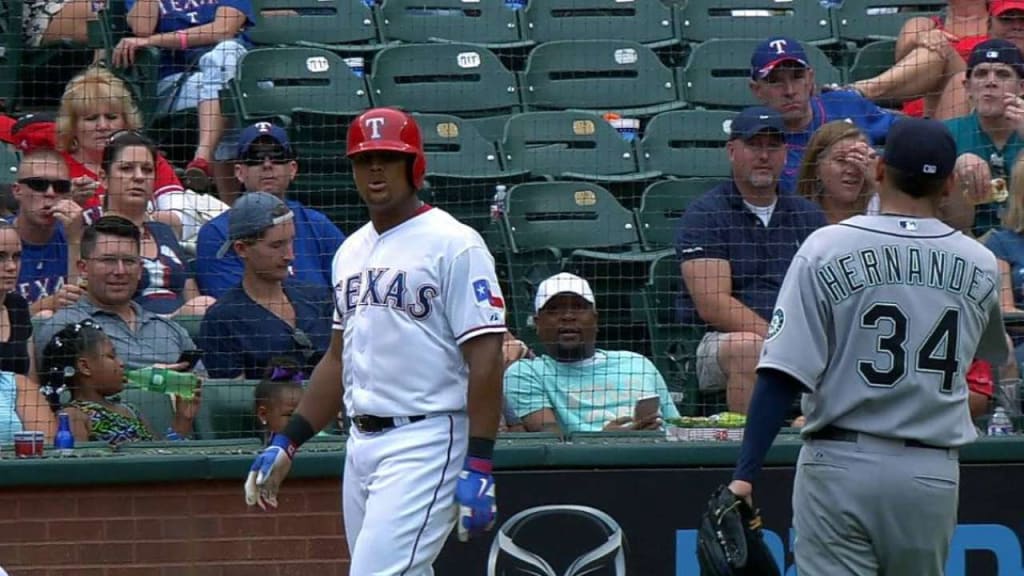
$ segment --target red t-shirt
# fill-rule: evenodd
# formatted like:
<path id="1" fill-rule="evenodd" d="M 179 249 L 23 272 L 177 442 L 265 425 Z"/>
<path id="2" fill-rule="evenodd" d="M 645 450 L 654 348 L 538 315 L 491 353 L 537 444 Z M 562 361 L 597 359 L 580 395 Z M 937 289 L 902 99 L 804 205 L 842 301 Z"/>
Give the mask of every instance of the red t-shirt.
<path id="1" fill-rule="evenodd" d="M 967 62 L 975 46 L 989 39 L 989 35 L 970 36 L 963 37 L 952 43 L 953 47 L 964 61 Z M 915 99 L 904 103 L 903 108 L 903 113 L 909 116 L 916 117 L 922 117 L 924 112 L 924 99 Z M 938 29 L 942 30 L 944 25 L 943 19 L 939 17 L 934 17 L 933 19 Z"/>

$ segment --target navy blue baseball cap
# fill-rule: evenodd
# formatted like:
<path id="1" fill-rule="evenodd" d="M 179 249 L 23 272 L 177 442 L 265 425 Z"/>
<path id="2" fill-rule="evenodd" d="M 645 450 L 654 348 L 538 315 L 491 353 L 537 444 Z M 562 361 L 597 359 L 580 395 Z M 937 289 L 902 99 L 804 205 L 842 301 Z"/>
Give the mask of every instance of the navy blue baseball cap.
<path id="1" fill-rule="evenodd" d="M 762 106 L 753 106 L 743 110 L 731 121 L 729 140 L 737 139 L 747 140 L 764 131 L 777 133 L 781 137 L 785 135 L 785 130 L 782 117 L 776 110 Z"/>
<path id="2" fill-rule="evenodd" d="M 957 147 L 952 135 L 943 123 L 935 120 L 915 118 L 904 118 L 893 124 L 888 133 L 883 156 L 884 163 L 909 175 L 928 178 L 941 179 L 948 177 L 953 171 L 957 156 Z"/>
<path id="3" fill-rule="evenodd" d="M 976 45 L 970 54 L 967 65 L 968 76 L 977 65 L 985 63 L 1001 63 L 1009 66 L 1015 71 L 1019 78 L 1024 78 L 1024 58 L 1016 45 L 1007 40 L 994 38 Z"/>
<path id="4" fill-rule="evenodd" d="M 776 66 L 785 62 L 794 62 L 805 68 L 811 68 L 807 56 L 801 44 L 795 39 L 780 36 L 767 39 L 756 47 L 751 58 L 751 77 L 755 80 L 761 80 L 767 77 Z"/>
<path id="5" fill-rule="evenodd" d="M 288 157 L 295 157 L 286 131 L 281 127 L 268 122 L 257 122 L 242 130 L 239 136 L 237 152 L 237 159 L 245 158 L 248 154 L 253 144 L 259 140 L 264 138 L 270 140 L 271 144 L 275 144 L 279 146 L 281 155 Z"/>

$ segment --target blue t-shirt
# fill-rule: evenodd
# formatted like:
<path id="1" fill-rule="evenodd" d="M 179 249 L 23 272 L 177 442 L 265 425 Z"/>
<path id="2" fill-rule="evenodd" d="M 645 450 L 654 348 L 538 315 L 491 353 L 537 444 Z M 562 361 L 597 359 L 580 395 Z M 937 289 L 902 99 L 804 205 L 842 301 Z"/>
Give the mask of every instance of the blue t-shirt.
<path id="1" fill-rule="evenodd" d="M 841 90 L 829 92 L 811 98 L 812 119 L 806 130 L 799 132 L 786 131 L 785 137 L 787 148 L 787 161 L 780 179 L 780 189 L 789 192 L 795 190 L 801 162 L 807 145 L 816 130 L 825 123 L 836 120 L 846 120 L 851 121 L 864 132 L 874 147 L 883 144 L 890 128 L 901 116 L 885 110 L 855 92 Z"/>
<path id="2" fill-rule="evenodd" d="M 989 164 L 992 179 L 1002 178 L 1010 185 L 1011 169 L 1019 153 L 1024 146 L 1024 141 L 1017 135 L 1016 131 L 1012 132 L 1002 149 L 997 148 L 988 135 L 982 130 L 976 112 L 968 115 L 946 120 L 945 124 L 953 136 L 957 146 L 957 155 L 969 153 L 977 155 Z M 993 202 L 976 206 L 975 217 L 972 232 L 978 237 L 1000 225 L 1002 210 L 1006 204 Z"/>
<path id="3" fill-rule="evenodd" d="M 1009 265 L 1013 294 L 1014 305 L 1018 308 L 1024 308 L 1024 234 L 1005 228 L 998 228 L 991 231 L 984 239 L 985 246 L 1000 260 L 1006 261 Z"/>
<path id="4" fill-rule="evenodd" d="M 305 368 L 307 376 L 328 347 L 331 336 L 333 305 L 331 291 L 321 286 L 308 286 L 285 283 L 284 290 L 294 309 L 297 327 L 301 334 L 297 334 L 295 330 L 267 309 L 253 301 L 240 284 L 227 292 L 206 312 L 201 324 L 198 343 L 203 352 L 204 364 L 211 378 L 233 378 L 243 374 L 248 379 L 261 379 L 269 362 L 274 357 L 288 357 Z"/>
<path id="5" fill-rule="evenodd" d="M 68 248 L 62 224 L 58 222 L 50 239 L 46 244 L 40 245 L 23 242 L 21 267 L 18 278 L 18 292 L 31 304 L 43 298 L 56 293 L 62 288 L 66 280 L 68 267 Z"/>
<path id="6" fill-rule="evenodd" d="M 550 409 L 555 413 L 563 433 L 588 432 L 601 431 L 606 423 L 619 417 L 632 416 L 636 400 L 656 395 L 660 398 L 662 418 L 678 418 L 679 414 L 670 396 L 663 378 L 652 362 L 643 356 L 629 351 L 609 351 L 597 350 L 592 358 L 575 362 L 560 362 L 547 355 L 532 359 L 522 359 L 509 366 L 504 375 L 505 394 L 509 407 L 521 418 L 543 409 Z"/>
<path id="7" fill-rule="evenodd" d="M 716 186 L 687 207 L 679 222 L 676 235 L 676 251 L 679 262 L 705 258 L 726 260 L 730 263 L 733 296 L 767 321 L 771 316 L 777 295 L 786 272 L 801 243 L 814 231 L 827 224 L 826 217 L 817 204 L 792 194 L 779 194 L 768 227 L 746 207 L 733 180 Z M 689 325 L 704 325 L 683 282 L 678 307 L 680 322 Z"/>
<path id="8" fill-rule="evenodd" d="M 157 314 L 170 314 L 178 310 L 184 303 L 184 294 L 186 282 L 188 278 L 186 260 L 186 256 L 171 227 L 161 222 L 146 222 L 145 227 L 157 246 L 157 256 L 153 259 L 143 258 L 143 272 L 134 299 L 138 303 L 145 309 Z"/>
<path id="9" fill-rule="evenodd" d="M 222 6 L 235 8 L 246 16 L 246 27 L 252 26 L 254 22 L 253 12 L 250 0 L 160 0 L 160 14 L 155 33 L 173 32 L 207 24 L 214 21 L 217 8 Z M 159 74 L 161 78 L 184 71 L 204 53 L 210 50 L 214 45 L 208 45 L 184 50 L 161 50 L 161 69 Z M 125 11 L 130 11 L 137 0 L 125 0 Z M 237 38 L 247 45 L 251 45 L 244 32 Z"/>
<path id="10" fill-rule="evenodd" d="M 332 287 L 332 265 L 334 256 L 345 237 L 339 229 L 322 213 L 306 208 L 296 201 L 287 200 L 287 204 L 293 212 L 296 235 L 294 245 L 294 260 L 292 266 L 292 279 L 298 283 L 328 287 Z M 216 253 L 227 238 L 228 210 L 203 225 L 200 230 L 197 243 L 196 278 L 201 294 L 218 298 L 240 283 L 244 272 L 244 264 L 232 249 L 222 258 L 217 258 Z"/>

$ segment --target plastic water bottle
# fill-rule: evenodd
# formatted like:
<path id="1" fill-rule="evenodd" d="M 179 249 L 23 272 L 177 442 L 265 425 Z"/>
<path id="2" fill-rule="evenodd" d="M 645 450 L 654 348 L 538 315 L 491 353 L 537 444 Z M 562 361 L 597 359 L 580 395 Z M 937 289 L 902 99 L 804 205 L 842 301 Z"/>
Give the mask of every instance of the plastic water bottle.
<path id="1" fill-rule="evenodd" d="M 153 392 L 175 394 L 185 399 L 193 398 L 195 389 L 199 379 L 195 374 L 187 372 L 180 372 L 164 368 L 148 367 L 125 372 L 125 380 L 134 385 L 133 387 Z"/>
<path id="2" fill-rule="evenodd" d="M 525 8 L 528 0 L 505 0 L 505 7 L 514 10 L 521 10 Z"/>
<path id="3" fill-rule="evenodd" d="M 168 427 L 165 433 L 165 439 L 169 441 L 182 441 L 183 439 L 172 427 Z"/>
<path id="4" fill-rule="evenodd" d="M 490 208 L 490 214 L 492 221 L 496 222 L 500 220 L 505 211 L 507 192 L 507 186 L 502 184 L 495 185 L 495 191 Z"/>
<path id="5" fill-rule="evenodd" d="M 353 74 L 361 78 L 364 76 L 365 70 L 365 59 L 362 57 L 349 57 L 344 59 L 345 64 L 349 67 Z"/>
<path id="6" fill-rule="evenodd" d="M 841 7 L 843 3 L 843 0 L 819 0 L 819 4 L 826 9 L 837 9 Z"/>
<path id="7" fill-rule="evenodd" d="M 989 422 L 987 433 L 990 436 L 1005 436 L 1013 434 L 1013 424 L 1004 407 L 997 407 L 994 412 Z"/>
<path id="8" fill-rule="evenodd" d="M 65 412 L 58 413 L 58 430 L 54 439 L 54 447 L 57 451 L 58 455 L 62 457 L 70 456 L 74 448 L 74 437 L 71 431 L 69 415 Z"/>

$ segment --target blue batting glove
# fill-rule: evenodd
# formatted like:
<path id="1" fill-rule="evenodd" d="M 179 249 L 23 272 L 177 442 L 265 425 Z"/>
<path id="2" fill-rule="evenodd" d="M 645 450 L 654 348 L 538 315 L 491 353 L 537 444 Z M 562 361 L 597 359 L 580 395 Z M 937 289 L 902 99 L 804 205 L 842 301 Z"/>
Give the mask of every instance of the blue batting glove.
<path id="1" fill-rule="evenodd" d="M 270 443 L 256 458 L 250 469 L 245 485 L 245 495 L 247 506 L 259 505 L 261 509 L 266 509 L 266 504 L 277 507 L 277 493 L 284 479 L 290 470 L 293 458 L 297 448 L 288 437 L 281 434 L 275 434 L 272 438 Z"/>
<path id="2" fill-rule="evenodd" d="M 491 529 L 495 523 L 496 509 L 494 479 L 492 475 L 492 460 L 471 457 L 466 459 L 463 470 L 459 473 L 456 487 L 455 498 L 459 508 L 457 529 L 460 542 L 467 542 L 472 536 Z"/>

